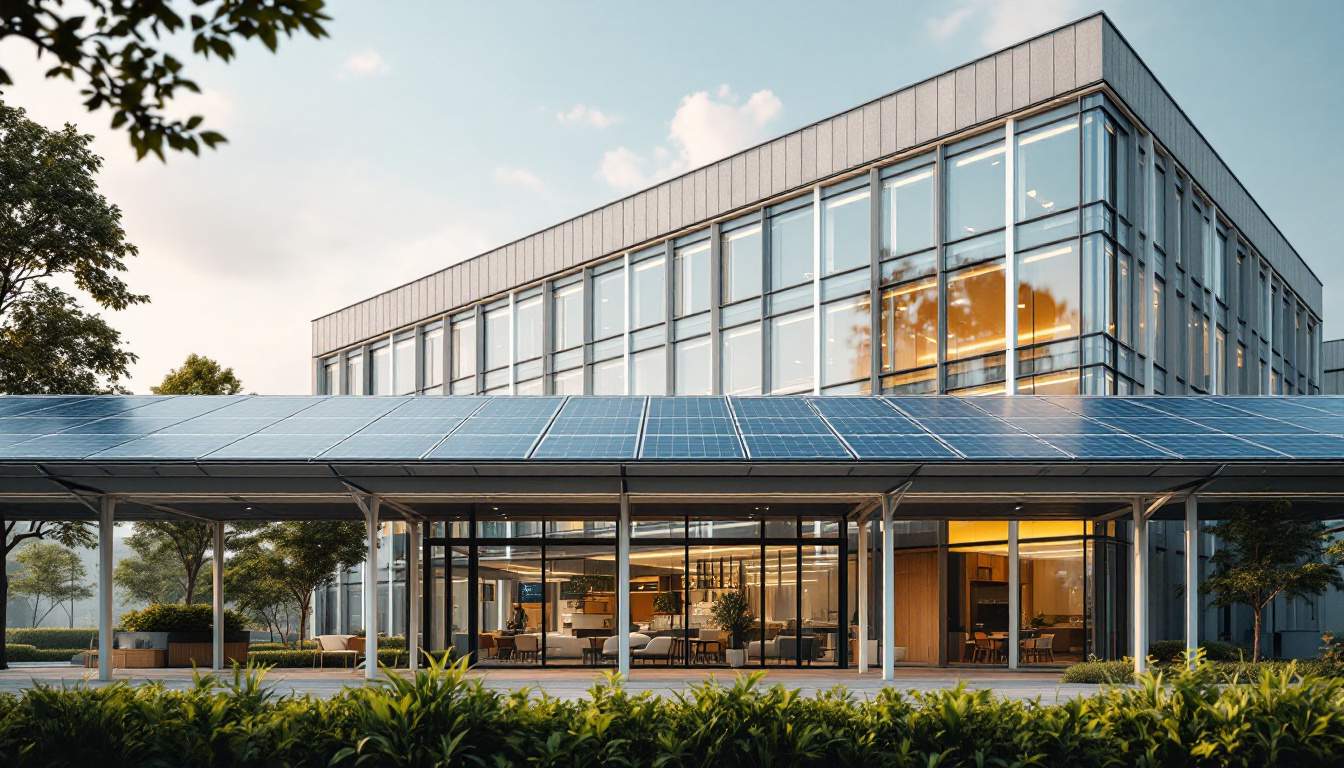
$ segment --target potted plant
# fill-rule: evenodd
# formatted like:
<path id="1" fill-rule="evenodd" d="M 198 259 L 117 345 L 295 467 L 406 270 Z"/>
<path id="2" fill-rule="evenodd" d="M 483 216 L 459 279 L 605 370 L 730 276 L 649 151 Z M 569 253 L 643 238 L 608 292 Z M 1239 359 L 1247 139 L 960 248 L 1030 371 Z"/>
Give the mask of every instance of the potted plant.
<path id="1" fill-rule="evenodd" d="M 746 594 L 741 591 L 730 591 L 720 595 L 714 600 L 710 614 L 718 627 L 729 635 L 730 647 L 724 652 L 730 667 L 739 668 L 746 665 L 746 637 L 755 624 L 755 618 L 751 610 Z"/>
<path id="2" fill-rule="evenodd" d="M 177 604 L 152 604 L 144 609 L 129 611 L 121 616 L 122 634 L 132 633 L 134 638 L 155 637 L 167 651 L 167 666 L 207 666 L 212 663 L 213 623 L 213 607 L 207 604 L 181 605 Z M 245 620 L 234 611 L 226 610 L 224 616 L 224 650 L 226 659 L 246 663 L 249 634 L 245 628 Z"/>
<path id="3" fill-rule="evenodd" d="M 659 592 L 655 596 L 653 605 L 655 613 L 667 615 L 677 615 L 681 613 L 681 595 L 677 592 Z"/>

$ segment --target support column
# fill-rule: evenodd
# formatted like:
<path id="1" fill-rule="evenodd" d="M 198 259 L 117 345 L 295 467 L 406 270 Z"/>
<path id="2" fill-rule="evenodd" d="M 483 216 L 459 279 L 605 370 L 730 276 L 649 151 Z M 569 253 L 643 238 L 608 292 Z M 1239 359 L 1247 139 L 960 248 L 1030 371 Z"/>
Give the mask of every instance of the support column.
<path id="1" fill-rule="evenodd" d="M 1019 665 L 1020 611 L 1020 597 L 1019 522 L 1014 520 L 1008 523 L 1008 636 L 1007 659 L 1009 669 L 1017 669 Z"/>
<path id="2" fill-rule="evenodd" d="M 858 528 L 857 579 L 857 603 L 858 623 L 857 664 L 858 674 L 867 672 L 869 662 L 868 647 L 869 625 L 869 591 L 868 587 L 870 575 L 869 558 L 869 533 L 870 521 L 866 519 L 861 521 Z"/>
<path id="3" fill-rule="evenodd" d="M 1185 628 L 1186 650 L 1192 666 L 1195 653 L 1199 644 L 1198 626 L 1199 616 L 1199 533 L 1197 497 L 1192 494 L 1185 499 L 1185 556 Z"/>
<path id="4" fill-rule="evenodd" d="M 100 501 L 100 511 L 98 533 L 99 578 L 98 585 L 99 628 L 98 635 L 98 650 L 99 680 L 104 682 L 112 680 L 113 614 L 113 533 L 116 501 L 113 497 L 103 496 Z"/>
<path id="5" fill-rule="evenodd" d="M 1015 136 L 1015 120 L 1010 119 L 1005 123 L 1004 182 L 1004 202 L 1005 220 L 1004 237 L 1005 259 L 1005 372 L 1004 393 L 1008 395 L 1016 394 L 1018 325 L 1017 266 L 1015 251 L 1015 217 L 1016 213 L 1015 168 L 1016 143 Z"/>
<path id="6" fill-rule="evenodd" d="M 365 676 L 367 680 L 375 680 L 378 675 L 378 664 L 377 660 L 378 644 L 377 622 L 378 612 L 377 577 L 377 565 L 380 501 L 378 496 L 370 496 L 364 506 L 367 545 L 366 560 L 362 569 L 363 579 L 365 646 Z"/>
<path id="7" fill-rule="evenodd" d="M 617 544 L 617 612 L 615 629 L 618 640 L 618 673 L 624 677 L 629 677 L 631 664 L 631 654 L 629 633 L 630 619 L 630 546 L 631 524 L 628 494 L 621 492 Z"/>
<path id="8" fill-rule="evenodd" d="M 1133 631 L 1132 648 L 1135 674 L 1145 672 L 1148 650 L 1148 629 L 1147 622 L 1148 614 L 1147 595 L 1148 573 L 1148 549 L 1147 530 L 1148 526 L 1142 499 L 1135 499 L 1132 503 L 1132 581 L 1133 619 L 1132 623 Z"/>
<path id="9" fill-rule="evenodd" d="M 212 579 L 213 593 L 212 600 L 213 614 L 212 647 L 212 669 L 218 671 L 224 668 L 224 609 L 223 586 L 224 542 L 224 524 L 221 520 L 212 523 L 213 544 L 212 549 Z"/>
<path id="10" fill-rule="evenodd" d="M 420 566 L 419 561 L 422 542 L 422 523 L 413 521 L 408 524 L 408 538 L 406 564 L 408 599 L 409 603 L 407 636 L 408 664 L 410 671 L 415 672 L 419 667 L 420 639 L 423 606 L 421 598 Z"/>
<path id="11" fill-rule="evenodd" d="M 882 649 L 881 654 L 882 676 L 884 681 L 894 680 L 895 634 L 895 590 L 894 567 L 894 526 L 893 522 L 894 502 L 888 494 L 882 497 L 882 580 L 883 584 L 882 605 Z"/>

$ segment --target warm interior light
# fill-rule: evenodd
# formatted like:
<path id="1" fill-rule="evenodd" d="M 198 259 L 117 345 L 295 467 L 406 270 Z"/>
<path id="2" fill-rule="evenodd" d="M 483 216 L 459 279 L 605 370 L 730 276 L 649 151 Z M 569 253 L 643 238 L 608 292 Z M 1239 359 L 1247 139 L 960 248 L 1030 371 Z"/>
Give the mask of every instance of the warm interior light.
<path id="1" fill-rule="evenodd" d="M 1020 138 L 1018 142 L 1018 146 L 1026 146 L 1039 141 L 1066 133 L 1077 129 L 1077 120 L 1070 120 L 1056 125 L 1050 128 L 1036 132 L 1024 137 Z"/>
<path id="2" fill-rule="evenodd" d="M 990 158 L 1003 155 L 1005 148 L 1001 143 L 997 145 L 962 157 L 954 161 L 954 167 L 962 167 L 966 165 Z M 992 164 L 997 165 L 997 160 Z"/>

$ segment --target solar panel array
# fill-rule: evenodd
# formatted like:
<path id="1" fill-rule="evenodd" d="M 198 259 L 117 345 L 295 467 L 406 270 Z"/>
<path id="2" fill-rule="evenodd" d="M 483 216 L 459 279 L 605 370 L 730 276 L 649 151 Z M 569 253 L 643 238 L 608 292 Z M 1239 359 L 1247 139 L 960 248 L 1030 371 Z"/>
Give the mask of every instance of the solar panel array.
<path id="1" fill-rule="evenodd" d="M 473 461 L 913 461 L 1209 461 L 1344 460 L 1344 397 L 1069 397 L 1029 396 L 961 398 L 953 396 L 696 397 L 304 397 L 0 396 L 0 461 Z"/>

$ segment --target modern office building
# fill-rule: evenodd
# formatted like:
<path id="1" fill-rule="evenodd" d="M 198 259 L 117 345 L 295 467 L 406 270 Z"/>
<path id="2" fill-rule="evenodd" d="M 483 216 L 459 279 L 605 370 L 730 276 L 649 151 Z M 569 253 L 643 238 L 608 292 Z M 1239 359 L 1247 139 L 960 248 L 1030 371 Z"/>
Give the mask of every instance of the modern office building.
<path id="1" fill-rule="evenodd" d="M 461 395 L 1298 395 L 1322 391 L 1321 282 L 1104 14 L 1097 14 L 887 95 L 314 320 L 312 365 L 314 394 Z M 1130 526 L 1117 518 L 1011 521 L 1012 505 L 959 510 L 960 519 L 913 519 L 895 523 L 898 661 L 927 664 L 1006 662 L 980 635 L 1008 629 L 1012 602 L 1019 624 L 1054 640 L 1027 660 L 1042 663 L 1127 653 Z M 752 610 L 768 629 L 760 656 L 852 664 L 858 654 L 835 635 L 863 600 L 875 604 L 882 584 L 858 586 L 856 553 L 877 539 L 845 503 L 752 504 L 726 499 L 719 505 L 646 504 L 635 508 L 629 610 L 642 631 L 688 637 L 708 628 L 712 600 L 725 589 L 755 584 Z M 512 626 L 547 632 L 548 663 L 582 659 L 588 635 L 610 635 L 614 607 L 616 511 L 599 505 L 583 510 L 536 505 L 471 505 L 432 525 L 425 554 L 427 646 L 468 645 L 482 658 L 536 659 L 499 630 Z M 1150 638 L 1179 638 L 1185 604 L 1171 597 L 1185 580 L 1183 527 L 1151 525 Z M 362 575 L 354 569 L 317 597 L 319 631 L 359 629 Z M 398 536 L 381 564 L 385 631 L 404 628 L 404 541 Z M 1201 632 L 1245 642 L 1249 636 L 1234 612 L 1206 610 Z M 830 628 L 826 638 L 804 648 L 802 627 Z M 1200 87 L 1232 88 L 1212 77 Z M 690 645 L 677 658 L 696 660 Z"/>
<path id="2" fill-rule="evenodd" d="M 1344 394 L 1344 338 L 1325 342 L 1322 349 L 1323 368 L 1322 373 L 1322 391 L 1327 394 Z"/>

